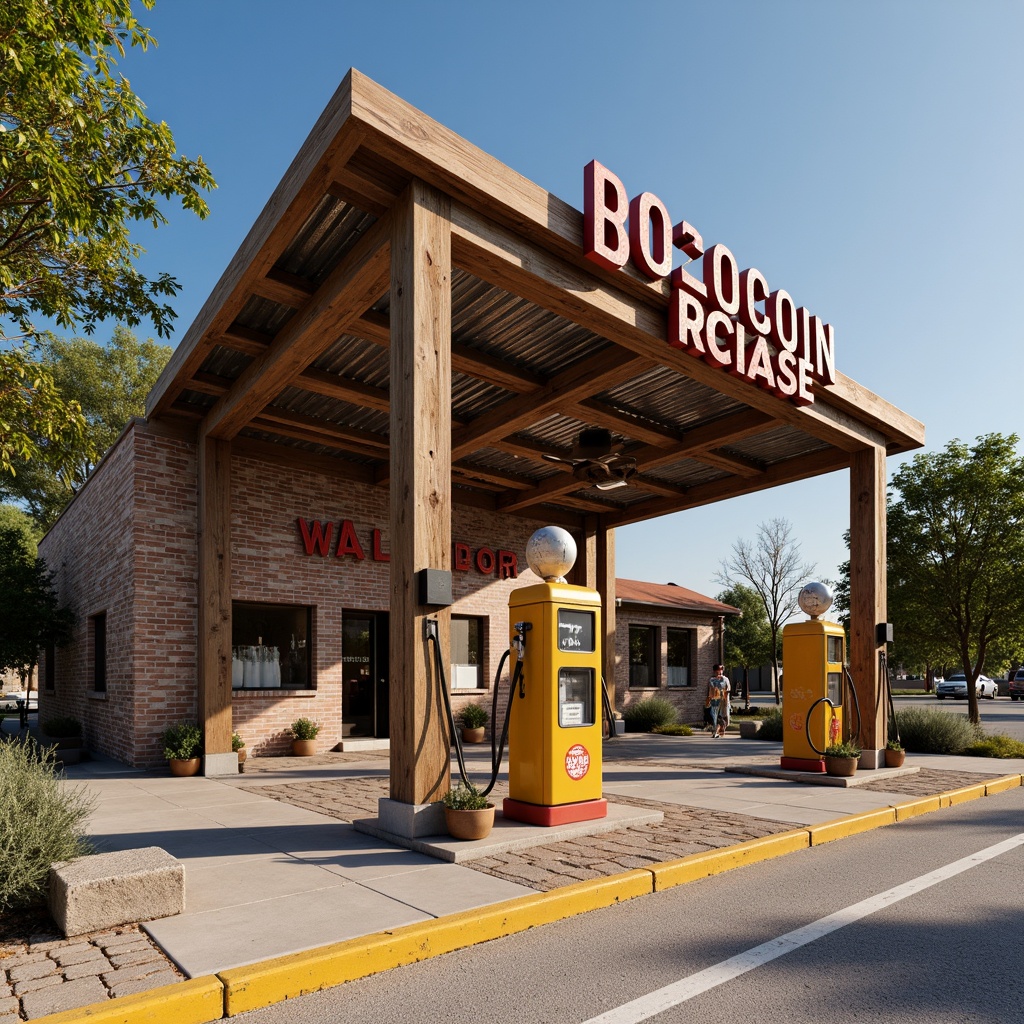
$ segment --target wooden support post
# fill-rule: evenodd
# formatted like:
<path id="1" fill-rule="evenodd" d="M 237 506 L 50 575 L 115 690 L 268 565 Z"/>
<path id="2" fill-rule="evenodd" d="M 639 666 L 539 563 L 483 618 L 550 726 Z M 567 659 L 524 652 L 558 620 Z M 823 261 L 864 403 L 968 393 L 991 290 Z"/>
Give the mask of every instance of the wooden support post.
<path id="1" fill-rule="evenodd" d="M 423 807 L 440 799 L 449 787 L 449 745 L 432 644 L 426 640 L 426 619 L 438 619 L 443 659 L 449 659 L 449 609 L 419 604 L 417 572 L 423 569 L 451 570 L 451 251 L 449 201 L 446 197 L 414 179 L 393 207 L 391 292 L 390 405 L 391 473 L 390 477 L 391 595 L 390 642 L 390 801 L 381 801 L 380 820 L 382 828 L 408 836 L 444 830 L 440 805 Z"/>
<path id="2" fill-rule="evenodd" d="M 596 577 L 595 587 L 601 595 L 602 607 L 602 668 L 606 690 L 613 709 L 618 706 L 616 683 L 616 615 L 615 532 L 613 528 L 602 527 L 597 530 Z"/>
<path id="3" fill-rule="evenodd" d="M 230 497 L 231 442 L 210 438 L 200 431 L 198 447 L 198 646 L 197 655 L 199 686 L 198 712 L 204 735 L 204 775 L 237 774 L 237 755 L 232 752 L 232 720 L 231 635 L 232 631 Z"/>
<path id="4" fill-rule="evenodd" d="M 876 624 L 886 622 L 886 473 L 885 450 L 878 446 L 855 453 L 851 460 L 850 563 L 850 670 L 859 701 L 862 721 L 859 741 L 862 748 L 861 768 L 875 768 L 884 765 L 884 750 L 887 740 L 887 710 L 879 662 L 879 645 L 876 641 Z"/>

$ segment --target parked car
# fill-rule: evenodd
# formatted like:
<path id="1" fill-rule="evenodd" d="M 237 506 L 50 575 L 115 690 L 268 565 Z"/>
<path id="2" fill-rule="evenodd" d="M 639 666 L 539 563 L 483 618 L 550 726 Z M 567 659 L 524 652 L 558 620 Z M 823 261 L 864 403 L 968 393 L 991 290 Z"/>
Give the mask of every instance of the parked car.
<path id="1" fill-rule="evenodd" d="M 1020 667 L 1009 682 L 1009 695 L 1011 700 L 1015 701 L 1019 699 L 1024 699 L 1024 667 Z"/>
<path id="2" fill-rule="evenodd" d="M 952 674 L 936 686 L 936 698 L 941 700 L 947 697 L 955 699 L 967 699 L 967 681 L 964 672 Z M 979 698 L 985 697 L 991 699 L 995 699 L 998 688 L 996 682 L 982 673 L 976 681 L 976 693 Z"/>

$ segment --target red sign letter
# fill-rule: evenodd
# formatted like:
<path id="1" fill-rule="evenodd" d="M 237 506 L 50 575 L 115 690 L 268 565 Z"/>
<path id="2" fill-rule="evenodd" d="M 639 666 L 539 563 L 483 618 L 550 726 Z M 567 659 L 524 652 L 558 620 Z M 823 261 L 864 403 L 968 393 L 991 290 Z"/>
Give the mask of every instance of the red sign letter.
<path id="1" fill-rule="evenodd" d="M 375 561 L 390 562 L 390 555 L 382 551 L 381 538 L 381 533 L 380 529 L 374 529 L 372 534 L 373 550 L 373 558 Z"/>
<path id="2" fill-rule="evenodd" d="M 629 207 L 629 228 L 630 250 L 633 262 L 644 275 L 654 280 L 666 277 L 672 272 L 671 236 L 672 230 L 667 209 L 658 197 L 649 192 L 643 192 L 632 200 Z"/>
<path id="3" fill-rule="evenodd" d="M 517 578 L 517 557 L 516 552 L 498 549 L 498 574 L 500 579 L 511 578 Z"/>
<path id="4" fill-rule="evenodd" d="M 349 520 L 343 520 L 340 528 L 338 545 L 335 553 L 337 558 L 352 554 L 359 560 L 364 560 L 365 554 L 355 533 L 354 524 Z"/>
<path id="5" fill-rule="evenodd" d="M 469 571 L 471 567 L 470 549 L 468 545 L 457 541 L 454 545 L 454 569 L 458 571 Z"/>
<path id="6" fill-rule="evenodd" d="M 629 257 L 629 240 L 625 225 L 628 212 L 628 203 L 625 189 L 621 181 L 611 172 L 594 159 L 584 168 L 584 256 L 608 270 L 616 270 L 625 265 Z"/>
<path id="7" fill-rule="evenodd" d="M 312 556 L 316 550 L 322 556 L 328 556 L 333 530 L 333 522 L 307 521 L 300 516 L 298 523 L 306 554 Z"/>

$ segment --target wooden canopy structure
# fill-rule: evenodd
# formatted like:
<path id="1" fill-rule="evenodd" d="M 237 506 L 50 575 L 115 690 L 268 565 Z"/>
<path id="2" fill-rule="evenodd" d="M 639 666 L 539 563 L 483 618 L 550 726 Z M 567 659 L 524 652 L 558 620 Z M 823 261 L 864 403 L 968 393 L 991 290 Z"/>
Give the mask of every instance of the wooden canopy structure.
<path id="1" fill-rule="evenodd" d="M 440 736 L 420 736 L 431 689 L 421 619 L 438 611 L 418 604 L 413 575 L 421 568 L 450 568 L 450 506 L 464 504 L 567 527 L 583 539 L 585 581 L 606 593 L 614 586 L 613 528 L 839 469 L 850 469 L 855 673 L 866 681 L 862 703 L 877 683 L 874 625 L 885 618 L 885 457 L 923 444 L 922 425 L 846 377 L 814 390 L 814 404 L 800 408 L 666 344 L 669 287 L 631 270 L 605 271 L 583 257 L 583 215 L 352 69 L 343 82 L 167 366 L 148 402 L 149 420 L 180 420 L 194 428 L 200 451 L 201 701 L 209 751 L 230 750 L 230 566 L 227 471 L 232 451 L 297 464 L 391 490 L 392 608 L 392 693 L 392 797 L 414 805 L 435 798 L 448 758 Z M 602 491 L 545 454 L 567 458 L 584 427 L 604 427 L 637 468 L 628 486 Z"/>

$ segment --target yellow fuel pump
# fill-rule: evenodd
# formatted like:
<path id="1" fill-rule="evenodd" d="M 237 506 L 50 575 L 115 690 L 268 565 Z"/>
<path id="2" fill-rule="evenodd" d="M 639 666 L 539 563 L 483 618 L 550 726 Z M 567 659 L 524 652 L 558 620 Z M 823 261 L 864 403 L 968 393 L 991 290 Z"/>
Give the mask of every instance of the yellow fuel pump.
<path id="1" fill-rule="evenodd" d="M 534 533 L 526 548 L 527 561 L 544 582 L 514 590 L 508 599 L 512 641 L 512 679 L 518 678 L 518 694 L 512 694 L 509 727 L 509 795 L 503 803 L 504 818 L 545 826 L 602 818 L 607 815 L 607 801 L 602 798 L 601 601 L 597 591 L 565 583 L 564 575 L 575 562 L 576 548 L 571 535 L 557 527 L 547 527 Z"/>
<path id="2" fill-rule="evenodd" d="M 821 583 L 810 583 L 800 591 L 799 605 L 810 617 L 808 621 L 788 623 L 783 630 L 783 754 L 780 765 L 783 769 L 817 772 L 825 772 L 823 753 L 826 747 L 843 739 L 842 681 L 845 662 L 845 634 L 842 625 L 819 618 L 832 604 L 832 594 Z"/>

